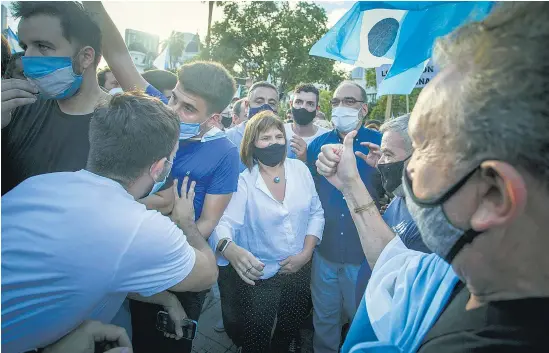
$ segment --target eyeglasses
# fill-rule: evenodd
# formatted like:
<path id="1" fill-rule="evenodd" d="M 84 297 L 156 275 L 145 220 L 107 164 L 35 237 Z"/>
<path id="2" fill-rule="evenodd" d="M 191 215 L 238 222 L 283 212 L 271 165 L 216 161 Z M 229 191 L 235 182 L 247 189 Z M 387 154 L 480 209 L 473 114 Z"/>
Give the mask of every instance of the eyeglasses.
<path id="1" fill-rule="evenodd" d="M 330 101 L 332 106 L 332 107 L 336 107 L 340 105 L 341 102 L 343 102 L 343 105 L 349 107 L 350 107 L 356 104 L 357 103 L 361 103 L 365 102 L 361 100 L 357 100 L 354 98 L 350 97 L 346 97 L 342 99 L 344 100 L 337 99 L 339 98 L 334 98 Z"/>

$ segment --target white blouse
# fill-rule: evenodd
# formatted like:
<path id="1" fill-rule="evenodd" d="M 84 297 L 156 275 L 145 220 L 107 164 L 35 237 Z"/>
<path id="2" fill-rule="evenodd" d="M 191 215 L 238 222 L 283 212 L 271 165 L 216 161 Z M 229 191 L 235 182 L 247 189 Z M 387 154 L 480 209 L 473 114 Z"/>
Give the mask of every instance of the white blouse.
<path id="1" fill-rule="evenodd" d="M 251 171 L 247 169 L 240 174 L 237 192 L 233 194 L 231 200 L 218 225 L 208 241 L 214 250 L 219 241 L 225 238 L 231 238 L 236 244 L 250 252 L 265 264 L 263 279 L 269 278 L 275 275 L 280 268 L 279 262 L 290 256 L 300 253 L 304 247 L 304 243 L 306 235 L 312 235 L 321 240 L 325 221 L 324 214 L 311 173 L 305 164 L 299 160 L 286 158 L 284 163 L 286 184 L 284 202 L 279 202 L 273 197 L 259 171 L 259 166 L 255 165 Z"/>

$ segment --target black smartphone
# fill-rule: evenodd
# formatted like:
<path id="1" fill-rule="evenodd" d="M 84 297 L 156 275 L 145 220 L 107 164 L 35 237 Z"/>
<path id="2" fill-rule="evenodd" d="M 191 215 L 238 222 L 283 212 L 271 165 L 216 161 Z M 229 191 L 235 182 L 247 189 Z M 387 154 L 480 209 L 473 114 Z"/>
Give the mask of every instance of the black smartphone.
<path id="1" fill-rule="evenodd" d="M 157 314 L 157 319 L 156 326 L 159 331 L 171 334 L 175 334 L 175 323 L 170 318 L 168 313 L 164 311 L 159 311 Z M 184 319 L 182 323 L 183 338 L 189 340 L 193 340 L 196 335 L 198 322 L 190 319 Z"/>

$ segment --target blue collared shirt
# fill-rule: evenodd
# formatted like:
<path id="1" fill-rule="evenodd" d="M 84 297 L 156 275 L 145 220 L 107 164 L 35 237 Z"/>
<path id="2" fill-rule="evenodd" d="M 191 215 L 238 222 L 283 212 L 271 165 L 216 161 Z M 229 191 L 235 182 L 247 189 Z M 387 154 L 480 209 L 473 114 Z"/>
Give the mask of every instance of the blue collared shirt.
<path id="1" fill-rule="evenodd" d="M 348 207 L 342 193 L 333 186 L 322 176 L 317 173 L 315 163 L 323 145 L 342 143 L 342 140 L 335 129 L 318 137 L 309 145 L 307 155 L 308 166 L 314 178 L 318 194 L 322 204 L 326 221 L 322 241 L 317 250 L 325 259 L 332 262 L 341 263 L 361 264 L 365 257 L 363 252 L 358 233 L 353 221 Z M 370 167 L 362 159 L 357 157 L 357 164 L 360 177 L 377 205 L 379 196 L 372 182 L 372 175 L 377 172 L 375 168 Z M 369 148 L 361 146 L 360 142 L 369 142 L 380 145 L 382 134 L 376 131 L 360 127 L 354 141 L 354 151 L 360 151 L 367 154 Z"/>

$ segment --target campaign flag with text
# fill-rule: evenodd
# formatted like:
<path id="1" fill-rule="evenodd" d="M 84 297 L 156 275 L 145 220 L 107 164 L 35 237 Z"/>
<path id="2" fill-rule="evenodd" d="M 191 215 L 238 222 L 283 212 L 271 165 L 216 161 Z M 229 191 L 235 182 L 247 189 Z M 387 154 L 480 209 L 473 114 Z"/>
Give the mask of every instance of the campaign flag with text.
<path id="1" fill-rule="evenodd" d="M 464 23 L 483 19 L 490 12 L 493 2 L 457 2 L 358 2 L 310 49 L 310 55 L 325 57 L 353 65 L 368 68 L 379 67 L 388 63 L 392 67 L 378 89 L 378 96 L 386 94 L 409 94 L 422 74 L 432 54 L 432 49 L 436 38 L 446 35 Z"/>

